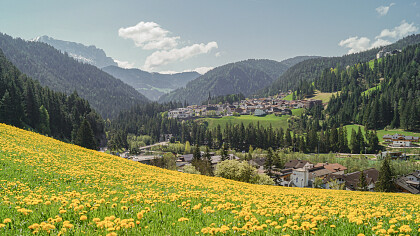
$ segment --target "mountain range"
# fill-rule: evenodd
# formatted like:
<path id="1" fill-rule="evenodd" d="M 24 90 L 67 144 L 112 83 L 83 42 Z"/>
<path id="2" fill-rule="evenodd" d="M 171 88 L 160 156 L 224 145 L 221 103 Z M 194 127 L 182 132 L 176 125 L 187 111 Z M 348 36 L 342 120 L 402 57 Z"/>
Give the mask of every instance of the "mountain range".
<path id="1" fill-rule="evenodd" d="M 64 53 L 45 43 L 23 40 L 19 38 L 13 38 L 5 34 L 0 34 L 0 47 L 3 51 L 7 59 L 13 63 L 20 71 L 39 81 L 41 85 L 46 86 L 53 90 L 70 94 L 77 90 L 79 96 L 87 100 L 93 108 L 101 114 L 103 118 L 111 118 L 116 116 L 120 111 L 128 109 L 134 105 L 139 103 L 150 102 L 147 98 L 141 94 L 132 87 L 126 84 L 92 65 L 82 63 Z"/>
<path id="2" fill-rule="evenodd" d="M 92 45 L 90 46 L 86 46 L 80 43 L 78 43 L 67 41 L 55 39 L 46 35 L 35 38 L 33 41 L 38 42 L 42 42 L 47 44 L 59 50 L 64 53 L 65 51 L 71 57 L 81 62 L 90 64 L 95 66 L 101 68 L 108 66 L 117 66 L 117 64 L 112 58 L 107 56 L 103 50 L 96 47 Z"/>
<path id="3" fill-rule="evenodd" d="M 186 72 L 171 74 L 150 73 L 139 69 L 126 69 L 115 66 L 108 66 L 101 69 L 114 77 L 121 80 L 125 83 L 131 86 L 151 100 L 158 100 L 163 94 L 168 93 L 178 88 L 183 87 L 190 81 L 195 79 L 201 75 L 196 72 Z"/>
<path id="4" fill-rule="evenodd" d="M 204 100 L 208 98 L 209 92 L 211 96 L 216 96 L 241 93 L 248 97 L 258 90 L 268 86 L 280 76 L 291 66 L 307 59 L 314 58 L 304 56 L 286 60 L 285 63 L 272 60 L 262 59 L 252 59 L 228 64 L 214 68 L 205 74 L 192 81 L 188 82 L 185 88 L 181 88 L 173 91 L 160 97 L 159 102 L 178 101 L 185 101 L 191 104 L 199 104 Z"/>

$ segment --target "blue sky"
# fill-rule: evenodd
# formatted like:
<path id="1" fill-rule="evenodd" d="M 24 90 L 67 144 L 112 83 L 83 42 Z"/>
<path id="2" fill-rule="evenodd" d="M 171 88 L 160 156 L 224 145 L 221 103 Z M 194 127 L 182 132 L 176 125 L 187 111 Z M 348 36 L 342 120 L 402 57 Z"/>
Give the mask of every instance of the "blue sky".
<path id="1" fill-rule="evenodd" d="M 420 23 L 420 1 L 310 1 L 252 0 L 214 0 L 208 1 L 196 0 L 176 1 L 172 0 L 134 1 L 118 1 L 104 0 L 100 1 L 78 0 L 66 1 L 48 0 L 32 1 L 0 0 L 0 32 L 25 39 L 31 39 L 44 34 L 58 39 L 98 46 L 123 66 L 135 67 L 152 71 L 183 71 L 197 69 L 201 71 L 231 62 L 254 58 L 280 60 L 302 55 L 337 56 L 366 49 L 395 41 L 409 34 L 419 33 Z"/>

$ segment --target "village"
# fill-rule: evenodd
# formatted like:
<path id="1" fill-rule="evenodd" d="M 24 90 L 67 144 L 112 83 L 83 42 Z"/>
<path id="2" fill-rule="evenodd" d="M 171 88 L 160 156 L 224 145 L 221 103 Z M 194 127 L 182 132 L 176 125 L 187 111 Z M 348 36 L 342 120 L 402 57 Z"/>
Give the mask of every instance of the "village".
<path id="1" fill-rule="evenodd" d="M 218 117 L 238 115 L 248 115 L 263 116 L 269 114 L 274 114 L 278 116 L 285 115 L 292 115 L 292 109 L 305 108 L 310 108 L 316 105 L 324 105 L 321 100 L 312 99 L 298 100 L 285 100 L 284 97 L 288 94 L 280 93 L 278 96 L 263 98 L 246 99 L 239 102 L 220 104 L 192 105 L 182 108 L 171 110 L 167 113 L 169 118 L 186 119 L 191 119 L 201 117 Z"/>
<path id="2" fill-rule="evenodd" d="M 314 188 L 345 190 L 353 191 L 360 190 L 361 183 L 360 182 L 362 171 L 359 171 L 348 172 L 348 168 L 338 163 L 311 163 L 310 161 L 297 159 L 287 161 L 284 165 L 283 169 L 274 169 L 267 170 L 266 161 L 266 157 L 255 157 L 247 162 L 256 169 L 257 174 L 268 174 L 274 181 L 275 185 L 287 187 Z M 394 181 L 397 191 L 400 192 L 415 194 L 420 194 L 420 171 L 418 170 L 412 173 L 399 177 Z M 375 183 L 378 181 L 379 171 L 374 168 L 363 169 L 363 174 L 366 181 L 365 191 L 375 191 Z M 183 172 L 184 167 L 192 164 L 194 158 L 193 154 L 185 154 L 183 155 L 176 155 L 176 167 L 178 171 Z M 210 152 L 210 162 L 213 169 L 221 162 L 225 160 L 234 160 L 241 161 L 241 158 L 233 154 L 228 154 L 225 158 L 213 152 Z M 127 154 L 122 157 L 145 164 L 151 165 L 153 160 L 157 158 L 157 155 L 149 155 L 131 156 Z M 383 159 L 388 156 L 393 159 L 402 159 L 407 157 L 401 152 L 392 152 L 389 151 L 378 154 L 375 158 L 375 160 Z M 202 151 L 201 156 L 206 155 Z"/>

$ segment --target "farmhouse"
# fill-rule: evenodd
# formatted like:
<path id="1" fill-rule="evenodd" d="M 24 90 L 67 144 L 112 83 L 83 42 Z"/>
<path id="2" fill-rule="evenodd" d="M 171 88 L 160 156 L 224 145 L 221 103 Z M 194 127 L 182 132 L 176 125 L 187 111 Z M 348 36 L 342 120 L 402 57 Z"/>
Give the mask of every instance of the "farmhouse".
<path id="1" fill-rule="evenodd" d="M 383 138 L 385 142 L 393 142 L 389 145 L 391 146 L 398 147 L 408 147 L 413 146 L 412 143 L 415 142 L 419 142 L 419 137 L 413 136 L 407 136 L 396 133 L 397 134 L 392 135 L 388 134 L 384 135 Z"/>

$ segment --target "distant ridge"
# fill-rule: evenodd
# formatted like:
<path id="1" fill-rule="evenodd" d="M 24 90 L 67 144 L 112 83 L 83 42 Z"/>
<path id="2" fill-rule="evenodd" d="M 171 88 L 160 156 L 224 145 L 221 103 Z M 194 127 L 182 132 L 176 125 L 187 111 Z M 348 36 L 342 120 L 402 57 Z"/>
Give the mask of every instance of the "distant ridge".
<path id="1" fill-rule="evenodd" d="M 81 62 L 90 64 L 95 66 L 101 68 L 108 66 L 117 66 L 117 64 L 112 58 L 107 56 L 103 50 L 96 47 L 92 45 L 90 46 L 86 46 L 80 43 L 71 42 L 62 40 L 55 39 L 44 35 L 36 38 L 32 41 L 46 43 L 63 52 L 67 52 L 69 56 Z"/>
<path id="2" fill-rule="evenodd" d="M 151 100 L 158 100 L 160 96 L 164 94 L 172 91 L 178 88 L 183 87 L 190 81 L 195 79 L 201 75 L 196 72 L 186 72 L 171 74 L 150 73 L 139 69 L 126 69 L 115 66 L 107 66 L 109 67 L 102 68 L 102 70 L 119 79 L 131 86 Z"/>
<path id="3" fill-rule="evenodd" d="M 149 102 L 149 100 L 133 88 L 119 80 L 91 65 L 81 63 L 45 43 L 30 41 L 26 41 L 19 38 L 13 38 L 5 34 L 0 33 L 0 47 L 3 51 L 7 59 L 11 61 L 22 72 L 39 81 L 41 85 L 46 86 L 53 90 L 63 92 L 70 94 L 76 91 L 83 98 L 89 101 L 90 105 L 106 119 L 114 117 L 121 111 L 129 108 L 136 104 L 140 103 Z"/>
<path id="4" fill-rule="evenodd" d="M 246 96 L 252 95 L 256 91 L 269 85 L 279 77 L 291 66 L 307 59 L 314 58 L 310 56 L 303 56 L 284 60 L 285 63 L 266 59 L 253 59 L 232 63 L 217 67 L 196 79 L 189 82 L 185 88 L 178 89 L 168 94 L 163 95 L 158 102 L 179 101 L 181 102 L 186 101 L 191 104 L 200 104 L 202 101 L 207 99 L 209 93 L 213 96 L 241 93 Z"/>

